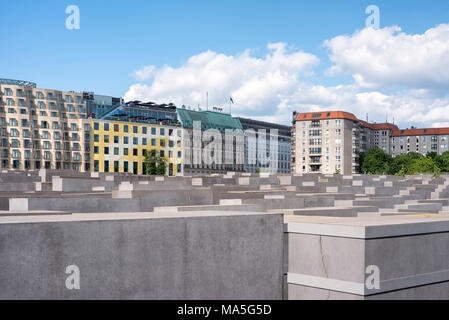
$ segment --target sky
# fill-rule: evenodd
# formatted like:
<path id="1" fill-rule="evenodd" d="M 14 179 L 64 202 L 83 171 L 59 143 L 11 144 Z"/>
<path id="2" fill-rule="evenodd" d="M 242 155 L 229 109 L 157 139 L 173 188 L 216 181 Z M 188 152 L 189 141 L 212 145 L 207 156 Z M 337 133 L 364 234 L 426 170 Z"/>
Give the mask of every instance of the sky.
<path id="1" fill-rule="evenodd" d="M 152 1 L 60 0 L 3 1 L 0 12 L 0 29 L 2 36 L 0 55 L 0 77 L 32 81 L 42 88 L 63 90 L 90 91 L 100 94 L 123 97 L 127 100 L 153 101 L 206 109 L 206 91 L 209 97 L 209 105 L 229 110 L 229 97 L 233 97 L 232 113 L 236 116 L 243 116 L 286 124 L 290 123 L 293 111 L 306 112 L 341 110 L 351 112 L 360 118 L 378 122 L 393 121 L 401 127 L 417 126 L 422 127 L 449 126 L 449 1 L 388 0 L 384 1 L 332 0 L 299 1 L 273 0 Z M 80 11 L 79 29 L 68 29 L 66 7 L 76 5 Z M 379 7 L 379 29 L 366 27 L 366 20 L 370 15 L 365 12 L 369 4 Z"/>

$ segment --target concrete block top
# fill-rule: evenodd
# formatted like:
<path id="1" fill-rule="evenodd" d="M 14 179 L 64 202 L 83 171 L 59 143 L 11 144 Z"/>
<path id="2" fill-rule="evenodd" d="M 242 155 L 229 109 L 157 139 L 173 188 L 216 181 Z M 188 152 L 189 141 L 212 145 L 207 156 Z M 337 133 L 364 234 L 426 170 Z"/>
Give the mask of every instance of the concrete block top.
<path id="1" fill-rule="evenodd" d="M 18 216 L 14 217 L 10 216 L 4 217 L 0 217 L 0 225 L 5 224 L 19 224 L 40 223 L 63 222 L 77 222 L 100 221 L 129 220 L 165 219 L 203 218 L 218 217 L 240 216 L 281 215 L 280 213 L 267 213 L 243 211 L 242 212 L 214 211 L 187 211 L 180 213 L 156 213 L 150 212 L 144 213 L 140 212 L 132 213 L 108 213 L 104 214 L 98 213 L 76 214 L 68 215 L 42 216 Z"/>
<path id="2" fill-rule="evenodd" d="M 293 233 L 320 235 L 349 238 L 366 239 L 407 236 L 422 234 L 441 232 L 449 232 L 449 216 L 445 216 L 432 214 L 416 214 L 412 215 L 388 216 L 368 216 L 344 218 L 338 217 L 322 217 L 316 216 L 312 217 L 306 216 L 293 216 L 289 215 L 284 218 L 286 232 Z"/>

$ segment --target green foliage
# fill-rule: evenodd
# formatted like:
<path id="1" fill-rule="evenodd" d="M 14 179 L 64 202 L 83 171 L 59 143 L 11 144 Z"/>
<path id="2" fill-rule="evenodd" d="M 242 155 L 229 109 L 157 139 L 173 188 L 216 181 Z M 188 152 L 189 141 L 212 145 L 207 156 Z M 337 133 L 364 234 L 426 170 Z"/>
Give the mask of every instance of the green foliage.
<path id="1" fill-rule="evenodd" d="M 422 157 L 417 159 L 412 159 L 412 160 L 411 164 L 408 169 L 409 170 L 408 174 L 432 173 L 433 173 L 435 163 L 433 159 L 429 157 Z"/>
<path id="2" fill-rule="evenodd" d="M 360 155 L 361 163 L 360 169 L 362 173 L 371 174 L 387 174 L 390 170 L 390 165 L 392 161 L 392 157 L 380 149 L 378 148 L 374 148 L 369 150 L 365 153 Z"/>
<path id="3" fill-rule="evenodd" d="M 432 173 L 435 178 L 440 177 L 441 172 L 449 172 L 449 152 L 446 152 L 441 155 L 437 155 L 434 151 L 424 156 L 420 154 L 412 152 L 407 154 L 400 155 L 394 158 L 387 154 L 379 148 L 373 148 L 364 153 L 360 154 L 359 161 L 360 172 L 367 174 L 386 174 L 402 176 L 425 173 Z"/>
<path id="4" fill-rule="evenodd" d="M 335 171 L 335 175 L 340 175 L 341 174 L 341 170 L 336 169 L 338 170 Z"/>
<path id="5" fill-rule="evenodd" d="M 166 174 L 167 163 L 167 159 L 165 157 L 161 157 L 159 153 L 154 150 L 150 151 L 152 152 L 147 152 L 145 156 L 144 165 L 145 163 L 146 172 L 144 172 L 148 175 L 155 175 L 162 176 Z"/>
<path id="6" fill-rule="evenodd" d="M 436 179 L 440 178 L 441 169 L 435 164 L 434 167 L 434 171 L 433 178 Z"/>

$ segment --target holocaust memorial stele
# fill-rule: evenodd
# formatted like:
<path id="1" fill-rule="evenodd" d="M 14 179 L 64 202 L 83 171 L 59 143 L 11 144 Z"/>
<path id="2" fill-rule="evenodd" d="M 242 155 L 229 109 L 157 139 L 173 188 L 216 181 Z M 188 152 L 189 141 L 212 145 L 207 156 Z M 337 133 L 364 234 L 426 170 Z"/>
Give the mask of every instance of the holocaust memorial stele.
<path id="1" fill-rule="evenodd" d="M 234 172 L 194 176 L 152 176 L 127 173 L 86 173 L 69 170 L 53 170 L 42 169 L 23 171 L 3 170 L 0 176 L 0 299 L 124 299 L 251 300 L 314 299 L 449 299 L 449 258 L 446 253 L 449 239 L 449 176 L 433 177 L 429 175 L 407 176 L 243 173 Z"/>

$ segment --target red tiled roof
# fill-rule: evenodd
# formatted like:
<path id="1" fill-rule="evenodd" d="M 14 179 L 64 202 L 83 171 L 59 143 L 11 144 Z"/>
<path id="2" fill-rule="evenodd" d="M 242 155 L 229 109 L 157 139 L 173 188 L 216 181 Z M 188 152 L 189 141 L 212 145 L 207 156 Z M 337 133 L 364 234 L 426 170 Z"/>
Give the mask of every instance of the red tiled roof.
<path id="1" fill-rule="evenodd" d="M 298 121 L 321 120 L 330 119 L 347 119 L 355 121 L 359 121 L 358 120 L 353 114 L 347 112 L 339 111 L 322 111 L 324 112 L 302 113 L 298 114 L 298 115 L 296 119 Z"/>
<path id="2" fill-rule="evenodd" d="M 395 137 L 404 136 L 413 136 L 434 135 L 442 135 L 449 134 L 449 128 L 426 128 L 422 129 L 414 129 L 398 130 L 394 130 L 391 135 L 392 136 L 397 136 Z"/>
<path id="3" fill-rule="evenodd" d="M 297 115 L 296 121 L 324 120 L 335 119 L 345 119 L 354 121 L 362 123 L 364 126 L 369 128 L 373 130 L 400 130 L 396 125 L 388 123 L 384 123 L 374 124 L 366 122 L 367 121 L 360 120 L 354 115 L 348 112 L 340 111 L 322 111 L 324 112 L 302 113 Z"/>

